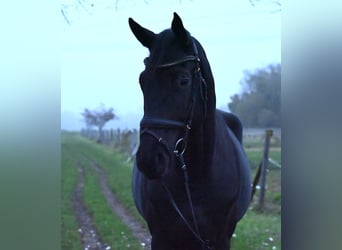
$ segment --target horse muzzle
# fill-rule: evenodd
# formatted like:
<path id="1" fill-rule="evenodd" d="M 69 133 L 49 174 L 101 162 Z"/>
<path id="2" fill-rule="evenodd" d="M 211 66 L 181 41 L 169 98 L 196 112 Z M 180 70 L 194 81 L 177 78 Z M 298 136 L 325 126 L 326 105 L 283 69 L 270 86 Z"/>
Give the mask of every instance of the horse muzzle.
<path id="1" fill-rule="evenodd" d="M 140 145 L 136 156 L 137 164 L 138 169 L 149 179 L 156 179 L 160 178 L 166 174 L 171 161 L 171 156 L 168 149 L 164 146 L 161 146 L 161 139 L 156 140 L 150 133 L 145 133 L 141 135 Z"/>

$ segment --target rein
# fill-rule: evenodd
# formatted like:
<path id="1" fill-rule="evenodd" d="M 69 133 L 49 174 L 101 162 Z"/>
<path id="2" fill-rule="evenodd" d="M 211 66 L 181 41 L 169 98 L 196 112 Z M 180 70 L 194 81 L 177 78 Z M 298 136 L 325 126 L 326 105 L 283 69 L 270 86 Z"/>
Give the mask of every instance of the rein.
<path id="1" fill-rule="evenodd" d="M 178 145 L 183 142 L 182 138 L 177 141 L 174 152 L 181 164 L 181 168 L 183 171 L 184 177 L 185 183 L 184 181 L 187 196 L 189 203 L 193 220 L 194 222 L 194 229 L 185 217 L 179 208 L 171 192 L 164 182 L 162 182 L 162 184 L 167 193 L 172 206 L 173 206 L 176 211 L 183 221 L 184 223 L 195 237 L 202 243 L 203 249 L 209 250 L 214 249 L 211 245 L 209 240 L 204 240 L 201 236 L 199 231 L 198 224 L 194 211 L 189 184 L 189 180 L 186 163 L 185 164 L 183 155 L 186 149 L 186 145 L 184 143 L 184 148 L 182 149 L 178 149 Z"/>
<path id="2" fill-rule="evenodd" d="M 177 121 L 146 116 L 143 117 L 140 123 L 141 131 L 140 136 L 145 135 L 151 136 L 161 144 L 165 148 L 171 158 L 173 154 L 178 160 L 184 176 L 184 183 L 187 197 L 191 211 L 194 226 L 187 220 L 179 208 L 171 192 L 165 183 L 162 180 L 162 184 L 167 194 L 171 204 L 190 231 L 202 244 L 203 248 L 209 250 L 214 249 L 209 241 L 202 238 L 199 231 L 197 219 L 194 210 L 189 184 L 189 178 L 186 164 L 184 160 L 184 154 L 186 150 L 188 139 L 192 124 L 198 91 L 199 91 L 204 102 L 204 113 L 206 118 L 207 108 L 207 84 L 201 73 L 200 64 L 200 59 L 198 55 L 198 49 L 193 39 L 193 43 L 194 55 L 190 55 L 178 60 L 154 66 L 148 65 L 146 66 L 157 68 L 165 68 L 175 66 L 185 62 L 191 61 L 195 61 L 196 68 L 194 73 L 195 75 L 192 85 L 192 98 L 189 110 L 188 119 L 184 122 Z M 153 128 L 182 129 L 184 129 L 184 133 L 182 137 L 178 139 L 172 152 L 162 137 L 158 136 L 159 135 L 150 129 Z M 195 84 L 197 79 L 199 80 L 199 84 Z"/>

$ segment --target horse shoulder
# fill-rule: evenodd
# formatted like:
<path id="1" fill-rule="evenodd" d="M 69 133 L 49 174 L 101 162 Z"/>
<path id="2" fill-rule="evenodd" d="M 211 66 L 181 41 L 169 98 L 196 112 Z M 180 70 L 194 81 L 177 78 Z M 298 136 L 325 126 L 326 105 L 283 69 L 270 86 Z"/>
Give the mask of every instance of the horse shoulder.
<path id="1" fill-rule="evenodd" d="M 237 116 L 231 113 L 227 113 L 222 111 L 217 110 L 217 122 L 226 123 L 222 126 L 226 126 L 225 132 L 228 137 L 232 143 L 234 149 L 233 151 L 227 152 L 228 158 L 227 162 L 229 162 L 233 165 L 235 165 L 234 170 L 230 170 L 234 175 L 232 183 L 237 188 L 236 205 L 236 219 L 239 220 L 243 215 L 246 211 L 249 205 L 251 192 L 251 185 L 250 168 L 248 160 L 243 148 L 242 143 L 242 126 L 241 122 Z M 230 154 L 234 151 L 234 158 Z"/>
<path id="2" fill-rule="evenodd" d="M 228 126 L 232 131 L 240 143 L 242 144 L 242 124 L 240 120 L 235 114 L 226 112 L 220 110 L 216 110 L 216 114 L 222 117 L 225 122 L 226 126 Z"/>

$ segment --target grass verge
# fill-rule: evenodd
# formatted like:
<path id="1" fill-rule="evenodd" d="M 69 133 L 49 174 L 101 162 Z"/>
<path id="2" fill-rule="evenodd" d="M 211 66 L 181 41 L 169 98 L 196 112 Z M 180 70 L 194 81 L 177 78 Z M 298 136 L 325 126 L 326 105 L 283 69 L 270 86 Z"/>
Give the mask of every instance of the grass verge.
<path id="1" fill-rule="evenodd" d="M 248 211 L 242 219 L 238 224 L 232 239 L 231 250 L 270 250 L 281 249 L 281 228 L 280 230 L 281 220 L 279 215 L 268 214 L 256 212 L 250 209 Z"/>
<path id="2" fill-rule="evenodd" d="M 62 154 L 61 165 L 62 163 L 61 170 L 62 177 L 61 182 L 61 193 L 62 197 L 61 206 L 61 238 L 62 240 L 61 245 L 62 249 L 67 250 L 79 250 L 83 249 L 82 247 L 80 235 L 79 235 L 77 223 L 73 213 L 72 204 L 71 200 L 72 190 L 77 180 L 78 176 L 77 169 L 73 162 L 73 159 L 70 153 L 67 149 L 67 145 L 62 142 L 62 146 L 61 150 Z"/>
<path id="3" fill-rule="evenodd" d="M 258 212 L 250 208 L 245 216 L 238 224 L 232 242 L 232 250 L 248 250 L 281 249 L 280 228 L 281 223 L 280 214 L 281 198 L 280 185 L 281 173 L 280 169 L 270 167 L 267 177 L 267 183 L 268 183 L 265 202 L 268 208 L 263 212 Z M 107 180 L 112 190 L 123 205 L 137 218 L 142 222 L 143 221 L 135 208 L 131 192 L 131 185 L 132 163 L 127 163 L 125 158 L 112 148 L 97 144 L 77 134 L 63 136 L 68 142 L 69 150 L 78 160 L 84 156 L 94 161 L 103 168 L 106 174 Z M 102 227 L 101 223 L 104 223 L 102 231 L 110 237 L 114 237 L 113 228 L 119 228 L 121 227 L 113 225 L 107 228 L 106 219 L 100 216 L 111 213 L 108 207 L 97 208 L 97 203 L 107 204 L 101 193 L 96 193 L 100 191 L 93 171 L 87 168 L 86 188 L 91 188 L 87 191 L 87 204 L 92 211 L 97 228 Z M 247 156 L 251 164 L 252 172 L 252 177 L 254 177 L 256 169 L 262 157 L 262 149 L 259 151 L 247 151 Z M 281 152 L 276 150 L 270 152 L 270 157 L 276 161 L 281 163 Z M 123 241 L 122 247 L 127 244 L 124 240 L 119 229 L 117 234 L 118 242 Z M 103 238 L 106 243 L 110 242 L 111 238 L 105 239 Z M 127 237 L 126 233 L 123 234 Z M 82 162 L 86 165 L 86 162 Z M 131 249 L 137 249 L 132 247 Z"/>
<path id="4" fill-rule="evenodd" d="M 123 155 L 116 151 L 115 149 L 98 144 L 78 135 L 73 135 L 73 142 L 79 153 L 79 157 L 85 157 L 92 160 L 102 168 L 105 172 L 108 184 L 110 186 L 111 190 L 126 209 L 137 219 L 146 227 L 146 225 L 144 221 L 136 210 L 132 195 L 131 186 L 132 167 L 132 162 L 127 163 Z"/>
<path id="5" fill-rule="evenodd" d="M 134 206 L 130 189 L 131 170 L 124 163 L 120 155 L 105 147 L 92 142 L 75 133 L 62 133 L 62 212 L 62 249 L 71 250 L 83 249 L 82 246 L 75 217 L 73 213 L 71 199 L 72 190 L 77 181 L 78 173 L 76 163 L 80 163 L 85 169 L 84 201 L 91 215 L 97 231 L 102 241 L 110 245 L 112 249 L 120 250 L 121 249 L 142 249 L 139 242 L 132 236 L 130 231 L 120 219 L 112 213 L 102 193 L 100 188 L 97 174 L 89 167 L 87 158 L 91 159 L 101 166 L 105 171 L 110 173 L 109 176 L 115 176 L 115 180 L 120 179 L 120 182 L 108 183 L 114 187 L 112 191 L 116 190 L 119 192 L 114 192 L 117 196 L 120 202 L 125 201 L 124 206 L 133 208 Z"/>
<path id="6" fill-rule="evenodd" d="M 97 173 L 95 173 L 93 169 L 86 168 L 85 182 L 84 189 L 84 198 L 86 206 L 92 217 L 97 230 L 103 242 L 111 246 L 111 249 L 142 249 L 137 239 L 133 237 L 130 231 L 124 223 L 120 219 L 120 218 L 113 214 L 107 203 L 107 202 L 100 188 Z M 85 166 L 86 165 L 83 161 L 82 165 Z"/>

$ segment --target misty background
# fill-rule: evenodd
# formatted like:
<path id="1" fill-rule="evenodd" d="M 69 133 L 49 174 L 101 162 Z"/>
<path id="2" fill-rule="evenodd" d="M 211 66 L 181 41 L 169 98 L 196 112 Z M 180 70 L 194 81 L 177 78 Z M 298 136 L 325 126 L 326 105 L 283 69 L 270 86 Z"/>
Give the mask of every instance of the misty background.
<path id="1" fill-rule="evenodd" d="M 247 82 L 246 75 L 266 69 L 273 65 L 279 65 L 279 74 L 281 57 L 280 12 L 279 5 L 271 1 L 250 1 L 233 0 L 227 1 L 219 0 L 210 2 L 204 0 L 178 1 L 174 0 L 164 1 L 125 0 L 113 1 L 70 1 L 62 0 L 61 5 L 62 38 L 61 75 L 61 130 L 80 130 L 86 126 L 81 113 L 86 109 L 94 109 L 102 105 L 109 108 L 113 108 L 117 118 L 108 122 L 104 128 L 113 128 L 130 129 L 137 128 L 143 112 L 143 99 L 138 83 L 138 76 L 144 68 L 143 60 L 148 54 L 148 50 L 139 43 L 131 32 L 127 22 L 130 16 L 141 25 L 157 33 L 171 26 L 173 12 L 177 12 L 181 16 L 185 28 L 189 30 L 191 34 L 199 40 L 206 52 L 214 75 L 217 103 L 217 108 L 228 111 L 238 105 L 227 105 L 235 100 L 235 104 L 242 103 L 239 98 L 247 95 L 242 95 Z M 266 120 L 268 112 L 263 112 L 262 120 Z"/>

